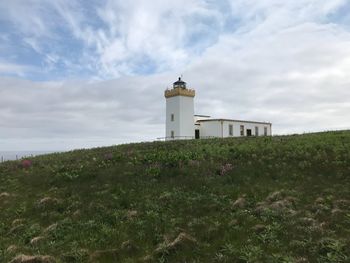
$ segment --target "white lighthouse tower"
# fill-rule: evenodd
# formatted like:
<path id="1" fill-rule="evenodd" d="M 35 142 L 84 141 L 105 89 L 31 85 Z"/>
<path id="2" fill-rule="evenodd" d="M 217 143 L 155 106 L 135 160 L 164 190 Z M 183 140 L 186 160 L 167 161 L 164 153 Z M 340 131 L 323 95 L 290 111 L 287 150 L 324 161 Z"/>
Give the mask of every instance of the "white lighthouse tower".
<path id="1" fill-rule="evenodd" d="M 165 136 L 167 140 L 182 139 L 193 139 L 195 135 L 194 122 L 194 101 L 195 91 L 191 89 L 187 89 L 186 84 L 180 77 L 176 82 L 173 83 L 173 88 L 165 90 L 166 106 L 166 134 Z"/>

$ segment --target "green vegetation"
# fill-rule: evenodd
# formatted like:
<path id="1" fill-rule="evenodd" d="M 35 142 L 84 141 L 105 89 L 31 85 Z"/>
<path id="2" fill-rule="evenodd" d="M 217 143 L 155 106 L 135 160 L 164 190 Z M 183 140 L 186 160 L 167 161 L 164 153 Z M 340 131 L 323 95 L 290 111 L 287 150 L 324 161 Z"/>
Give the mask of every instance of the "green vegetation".
<path id="1" fill-rule="evenodd" d="M 13 161 L 0 164 L 0 262 L 26 262 L 25 256 L 19 259 L 18 255 L 38 256 L 45 255 L 49 257 L 37 257 L 37 262 L 298 262 L 350 262 L 350 131 L 340 131 L 305 135 L 247 138 L 216 139 L 132 144 L 40 156 L 33 158 L 28 162 Z"/>

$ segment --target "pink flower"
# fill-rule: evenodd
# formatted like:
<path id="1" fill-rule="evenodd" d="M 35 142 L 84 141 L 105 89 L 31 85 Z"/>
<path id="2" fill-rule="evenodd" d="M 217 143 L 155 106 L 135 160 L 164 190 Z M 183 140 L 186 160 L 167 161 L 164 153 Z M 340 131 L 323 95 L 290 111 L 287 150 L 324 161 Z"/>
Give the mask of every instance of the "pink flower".
<path id="1" fill-rule="evenodd" d="M 21 164 L 22 168 L 28 169 L 29 168 L 32 166 L 32 161 L 30 160 L 24 159 L 26 160 L 22 160 Z"/>
<path id="2" fill-rule="evenodd" d="M 107 160 L 112 160 L 113 158 L 113 154 L 111 153 L 107 153 L 104 155 L 104 159 Z"/>

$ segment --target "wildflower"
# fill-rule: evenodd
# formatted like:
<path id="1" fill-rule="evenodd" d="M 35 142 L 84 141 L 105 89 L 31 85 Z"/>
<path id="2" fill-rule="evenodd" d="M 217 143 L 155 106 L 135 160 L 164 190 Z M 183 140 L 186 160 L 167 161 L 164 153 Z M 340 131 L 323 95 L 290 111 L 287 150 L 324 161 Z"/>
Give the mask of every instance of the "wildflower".
<path id="1" fill-rule="evenodd" d="M 32 162 L 33 161 L 29 160 L 25 159 L 27 160 L 22 160 L 21 164 L 22 168 L 28 169 L 29 168 L 32 166 Z"/>
<path id="2" fill-rule="evenodd" d="M 112 160 L 113 158 L 113 154 L 111 153 L 107 153 L 104 155 L 104 159 L 107 160 Z"/>

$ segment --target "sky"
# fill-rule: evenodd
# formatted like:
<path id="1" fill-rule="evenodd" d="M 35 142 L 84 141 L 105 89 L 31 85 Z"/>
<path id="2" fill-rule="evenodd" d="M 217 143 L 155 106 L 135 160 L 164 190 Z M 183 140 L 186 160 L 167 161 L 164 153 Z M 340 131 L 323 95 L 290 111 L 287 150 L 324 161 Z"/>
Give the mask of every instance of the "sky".
<path id="1" fill-rule="evenodd" d="M 164 90 L 182 75 L 189 87 L 196 90 L 195 113 L 214 117 L 273 122 L 273 134 L 289 134 L 350 128 L 350 0 L 156 0 L 10 0 L 0 0 L 0 151 L 49 150 L 66 150 L 141 141 L 152 141 L 165 136 L 165 105 Z"/>

